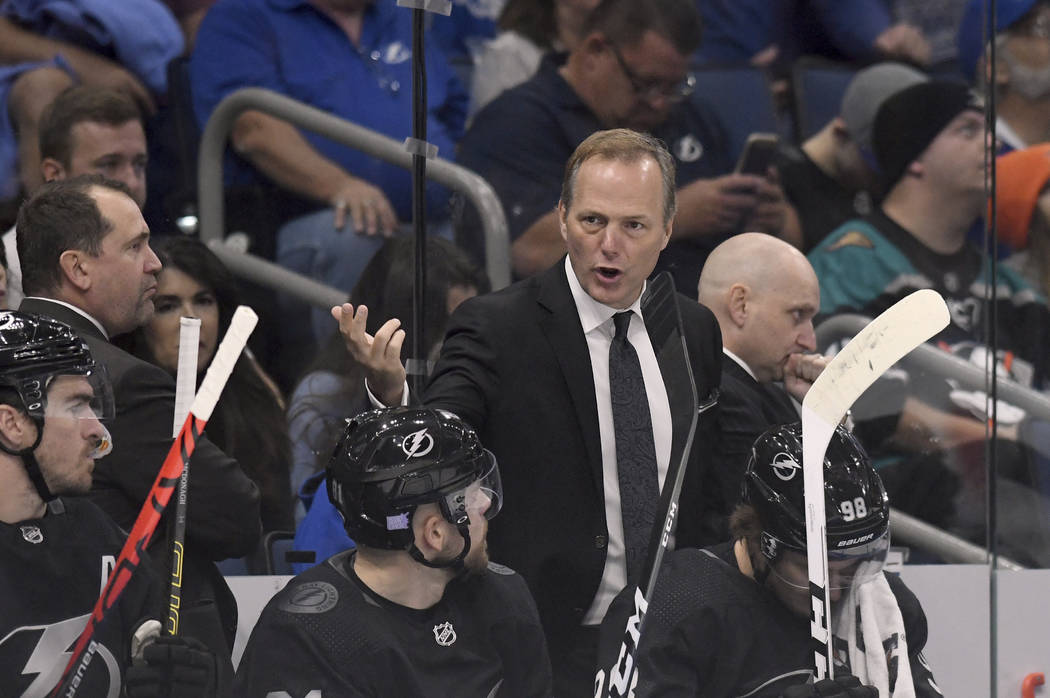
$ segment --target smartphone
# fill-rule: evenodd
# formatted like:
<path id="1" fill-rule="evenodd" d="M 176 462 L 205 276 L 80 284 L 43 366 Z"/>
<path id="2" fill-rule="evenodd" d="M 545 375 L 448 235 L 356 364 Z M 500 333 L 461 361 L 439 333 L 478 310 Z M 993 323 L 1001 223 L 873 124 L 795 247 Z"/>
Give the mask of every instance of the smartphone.
<path id="1" fill-rule="evenodd" d="M 764 133 L 753 133 L 748 137 L 735 168 L 735 173 L 763 176 L 767 174 L 769 168 L 772 164 L 778 147 L 779 139 L 776 134 Z"/>

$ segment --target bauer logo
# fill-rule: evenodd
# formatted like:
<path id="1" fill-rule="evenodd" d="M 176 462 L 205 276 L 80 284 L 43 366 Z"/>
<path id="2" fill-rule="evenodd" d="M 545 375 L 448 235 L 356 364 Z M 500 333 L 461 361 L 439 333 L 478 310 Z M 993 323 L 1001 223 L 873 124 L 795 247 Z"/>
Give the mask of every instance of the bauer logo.
<path id="1" fill-rule="evenodd" d="M 776 476 L 783 481 L 788 481 L 792 480 L 796 473 L 801 467 L 792 457 L 789 453 L 781 452 L 775 455 L 773 459 L 772 466 L 773 471 Z"/>
<path id="2" fill-rule="evenodd" d="M 39 544 L 43 542 L 44 538 L 43 534 L 40 528 L 34 525 L 26 525 L 20 527 L 20 530 L 24 539 L 28 542 L 34 544 Z"/>
<path id="3" fill-rule="evenodd" d="M 456 641 L 457 635 L 450 621 L 433 626 L 433 631 L 435 640 L 439 646 L 450 646 Z"/>
<path id="4" fill-rule="evenodd" d="M 875 533 L 873 532 L 862 536 L 844 540 L 837 543 L 836 547 L 840 548 L 853 546 L 868 542 L 875 537 Z"/>
<path id="5" fill-rule="evenodd" d="M 422 457 L 430 453 L 434 446 L 434 438 L 428 433 L 426 428 L 425 428 L 410 434 L 404 438 L 401 448 L 409 458 L 417 458 Z"/>

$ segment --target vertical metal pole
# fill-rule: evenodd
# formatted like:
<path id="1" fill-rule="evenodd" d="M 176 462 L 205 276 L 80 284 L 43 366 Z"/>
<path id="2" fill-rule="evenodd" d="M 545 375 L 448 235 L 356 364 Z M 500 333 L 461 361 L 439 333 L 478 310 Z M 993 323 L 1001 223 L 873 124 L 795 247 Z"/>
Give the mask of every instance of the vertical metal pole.
<path id="1" fill-rule="evenodd" d="M 424 153 L 414 152 L 412 156 L 412 193 L 413 227 L 415 238 L 415 274 L 413 294 L 412 340 L 411 355 L 417 361 L 409 363 L 410 368 L 414 365 L 415 369 L 410 375 L 410 389 L 417 397 L 421 396 L 426 380 L 425 314 L 426 275 L 427 268 L 426 239 L 426 158 Z M 426 142 L 427 137 L 426 128 L 427 106 L 425 53 L 424 48 L 424 10 L 416 7 L 412 12 L 413 69 L 412 80 L 413 137 L 418 145 Z"/>

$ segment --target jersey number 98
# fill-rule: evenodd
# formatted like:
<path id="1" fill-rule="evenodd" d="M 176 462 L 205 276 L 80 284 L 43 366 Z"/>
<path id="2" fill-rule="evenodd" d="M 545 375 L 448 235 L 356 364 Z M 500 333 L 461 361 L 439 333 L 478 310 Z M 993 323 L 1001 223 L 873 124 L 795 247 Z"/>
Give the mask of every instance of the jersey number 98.
<path id="1" fill-rule="evenodd" d="M 839 507 L 844 521 L 848 522 L 866 517 L 868 513 L 865 502 L 860 496 L 851 500 L 846 500 L 841 502 Z"/>

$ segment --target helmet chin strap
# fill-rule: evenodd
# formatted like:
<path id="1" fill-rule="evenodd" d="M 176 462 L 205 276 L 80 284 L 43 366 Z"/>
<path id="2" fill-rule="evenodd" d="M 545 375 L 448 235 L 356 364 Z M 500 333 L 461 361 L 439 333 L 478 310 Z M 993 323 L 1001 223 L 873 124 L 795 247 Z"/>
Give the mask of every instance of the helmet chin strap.
<path id="1" fill-rule="evenodd" d="M 56 496 L 50 491 L 34 453 L 41 441 L 44 427 L 44 419 L 37 417 L 29 417 L 37 427 L 37 435 L 32 445 L 25 449 L 15 450 L 9 448 L 0 441 L 0 450 L 10 455 L 22 458 L 24 467 L 38 495 L 51 511 L 60 512 L 62 508 Z"/>
<path id="2" fill-rule="evenodd" d="M 412 544 L 408 551 L 411 557 L 417 562 L 429 568 L 440 569 L 451 568 L 458 574 L 464 571 L 464 561 L 471 547 L 471 540 L 467 524 L 460 524 L 456 526 L 464 540 L 464 546 L 462 551 L 453 559 L 449 561 L 430 561 L 425 558 L 414 542 Z"/>

